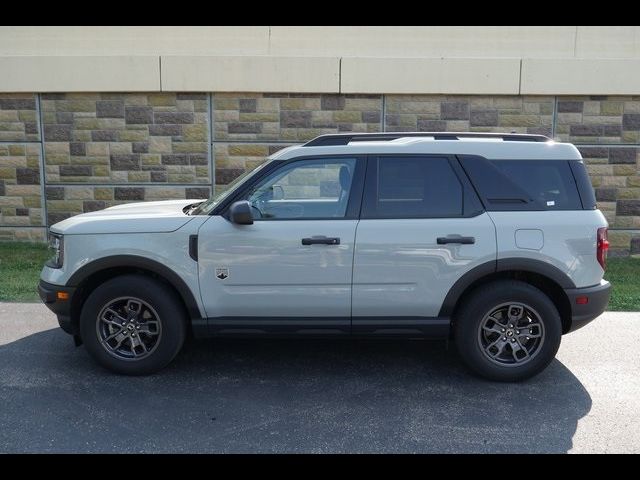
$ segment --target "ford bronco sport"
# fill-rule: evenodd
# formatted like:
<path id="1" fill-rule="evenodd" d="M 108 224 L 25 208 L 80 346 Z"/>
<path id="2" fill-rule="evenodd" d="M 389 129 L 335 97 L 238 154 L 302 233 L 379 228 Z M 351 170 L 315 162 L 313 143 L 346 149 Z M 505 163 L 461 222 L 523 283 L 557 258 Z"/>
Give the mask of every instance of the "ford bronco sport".
<path id="1" fill-rule="evenodd" d="M 179 352 L 189 331 L 195 336 L 284 335 L 342 337 L 440 337 L 453 339 L 464 362 L 479 375 L 498 381 L 517 381 L 536 375 L 553 360 L 563 335 L 581 327 L 602 313 L 608 303 L 610 284 L 603 280 L 608 244 L 606 219 L 596 207 L 593 190 L 579 151 L 570 143 L 557 143 L 541 135 L 413 132 L 401 133 L 323 135 L 303 145 L 284 148 L 208 201 L 178 200 L 125 204 L 69 218 L 50 227 L 50 244 L 55 254 L 42 270 L 39 292 L 43 301 L 57 316 L 61 327 L 85 345 L 91 356 L 106 368 L 125 374 L 147 374 L 165 367 Z"/>

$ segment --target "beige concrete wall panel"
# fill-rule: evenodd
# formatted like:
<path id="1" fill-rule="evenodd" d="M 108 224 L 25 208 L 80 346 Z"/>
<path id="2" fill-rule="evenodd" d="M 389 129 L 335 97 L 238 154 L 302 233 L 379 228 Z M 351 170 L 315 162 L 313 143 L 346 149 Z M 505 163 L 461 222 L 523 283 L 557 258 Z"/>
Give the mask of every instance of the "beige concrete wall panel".
<path id="1" fill-rule="evenodd" d="M 588 95 L 632 95 L 640 92 L 640 86 L 638 79 L 640 72 L 640 60 L 624 59 L 522 59 L 521 94 Z"/>
<path id="2" fill-rule="evenodd" d="M 281 55 L 318 55 L 396 57 L 511 57 L 518 56 L 569 57 L 574 55 L 575 27 L 571 26 L 417 26 L 410 27 L 404 26 L 336 26 L 332 27 L 314 26 L 272 26 L 270 38 L 270 54 Z"/>
<path id="3" fill-rule="evenodd" d="M 341 88 L 342 93 L 391 93 L 404 94 L 421 93 L 444 94 L 518 94 L 519 85 L 520 59 L 515 59 L 409 58 L 405 59 L 344 57 L 342 61 Z"/>
<path id="4" fill-rule="evenodd" d="M 330 57 L 297 57 L 201 56 L 162 56 L 162 87 L 164 91 L 267 92 L 305 92 L 324 93 L 339 92 L 340 59 Z"/>
<path id="5" fill-rule="evenodd" d="M 67 26 L 0 26 L 0 55 L 180 55 L 214 54 L 237 55 L 263 55 L 268 53 L 269 27 L 264 26 Z"/>
<path id="6" fill-rule="evenodd" d="M 156 91 L 160 90 L 160 70 L 158 57 L 146 56 L 107 56 L 103 57 L 91 56 L 0 56 L 0 92 L 96 92 L 105 91 L 116 92 Z"/>

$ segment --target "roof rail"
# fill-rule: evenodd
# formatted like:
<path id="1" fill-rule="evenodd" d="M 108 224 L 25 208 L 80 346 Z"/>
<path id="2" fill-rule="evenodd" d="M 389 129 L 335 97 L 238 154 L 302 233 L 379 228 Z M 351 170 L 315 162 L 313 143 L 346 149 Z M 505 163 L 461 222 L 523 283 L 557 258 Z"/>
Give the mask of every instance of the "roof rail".
<path id="1" fill-rule="evenodd" d="M 317 146 L 330 146 L 347 145 L 351 142 L 364 141 L 389 141 L 406 137 L 434 137 L 435 140 L 460 140 L 460 138 L 499 138 L 505 141 L 542 142 L 552 141 L 549 137 L 543 135 L 531 134 L 503 133 L 467 132 L 390 132 L 388 133 L 356 133 L 334 134 L 321 135 L 311 140 L 303 145 L 304 147 Z"/>

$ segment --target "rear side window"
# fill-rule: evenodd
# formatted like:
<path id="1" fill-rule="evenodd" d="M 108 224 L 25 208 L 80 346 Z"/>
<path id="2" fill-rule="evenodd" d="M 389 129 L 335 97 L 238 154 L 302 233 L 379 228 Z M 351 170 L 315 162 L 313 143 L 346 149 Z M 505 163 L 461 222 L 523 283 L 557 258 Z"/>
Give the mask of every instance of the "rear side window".
<path id="1" fill-rule="evenodd" d="M 587 171 L 583 161 L 579 160 L 570 160 L 569 164 L 573 173 L 578 189 L 582 203 L 584 209 L 596 209 L 596 202 L 595 193 L 593 188 Z"/>
<path id="2" fill-rule="evenodd" d="M 367 187 L 362 214 L 362 218 L 405 218 L 458 217 L 463 215 L 463 187 L 446 157 L 398 156 L 378 157 L 372 160 L 375 168 L 372 176 L 367 178 Z"/>
<path id="3" fill-rule="evenodd" d="M 508 210 L 583 210 L 582 204 L 573 173 L 568 161 L 544 160 L 488 160 L 481 157 L 462 157 L 460 160 L 482 198 L 487 210 L 499 211 Z"/>

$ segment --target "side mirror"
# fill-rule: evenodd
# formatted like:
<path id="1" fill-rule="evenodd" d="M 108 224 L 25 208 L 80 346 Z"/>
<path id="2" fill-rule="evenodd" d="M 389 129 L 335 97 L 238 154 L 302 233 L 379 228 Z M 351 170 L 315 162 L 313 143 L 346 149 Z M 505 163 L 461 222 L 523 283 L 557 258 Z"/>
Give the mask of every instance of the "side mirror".
<path id="1" fill-rule="evenodd" d="M 253 224 L 253 217 L 251 211 L 251 206 L 249 202 L 245 200 L 241 200 L 243 201 L 238 201 L 232 204 L 229 211 L 230 215 L 230 221 L 233 223 L 243 225 L 249 225 Z"/>

